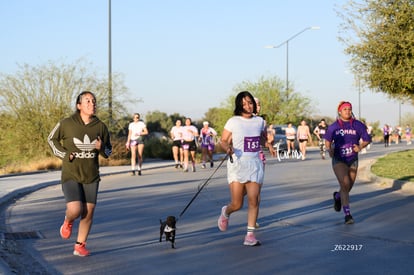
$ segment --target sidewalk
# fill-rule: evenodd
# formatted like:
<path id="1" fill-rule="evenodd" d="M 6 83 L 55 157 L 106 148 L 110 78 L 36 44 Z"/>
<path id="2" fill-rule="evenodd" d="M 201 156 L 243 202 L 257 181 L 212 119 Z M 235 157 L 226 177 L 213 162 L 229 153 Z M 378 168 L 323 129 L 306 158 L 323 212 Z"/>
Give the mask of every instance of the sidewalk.
<path id="1" fill-rule="evenodd" d="M 56 171 L 44 171 L 12 175 L 8 176 L 0 176 L 0 206 L 15 198 L 58 183 L 60 182 L 61 170 Z M 129 165 L 123 166 L 100 166 L 100 173 L 102 177 L 115 174 L 129 173 L 131 169 Z M 142 167 L 143 171 L 151 169 L 164 167 L 173 166 L 174 162 L 170 160 L 154 160 L 152 161 L 144 162 Z"/>

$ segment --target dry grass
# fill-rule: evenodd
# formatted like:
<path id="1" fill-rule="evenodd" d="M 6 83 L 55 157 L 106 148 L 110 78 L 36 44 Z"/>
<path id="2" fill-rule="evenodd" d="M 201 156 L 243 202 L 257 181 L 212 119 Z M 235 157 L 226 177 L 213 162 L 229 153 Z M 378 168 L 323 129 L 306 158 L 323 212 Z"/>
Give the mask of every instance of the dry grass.
<path id="1" fill-rule="evenodd" d="M 12 174 L 30 172 L 38 171 L 57 170 L 61 169 L 62 162 L 59 158 L 52 156 L 54 157 L 45 157 L 41 159 L 35 159 L 30 161 L 17 163 L 12 163 L 3 167 L 0 167 L 0 175 Z M 124 140 L 120 139 L 115 139 L 112 141 L 113 149 L 113 153 L 110 158 L 106 159 L 100 157 L 100 166 L 119 166 L 129 164 L 130 160 L 125 151 L 125 144 Z"/>
<path id="2" fill-rule="evenodd" d="M 26 164 L 11 164 L 1 168 L 0 171 L 0 175 L 14 174 L 19 173 L 31 172 L 38 171 L 57 170 L 61 169 L 62 161 L 55 157 L 50 157 L 52 158 L 47 158 L 30 162 Z M 108 159 L 100 158 L 100 166 L 119 166 L 126 165 L 130 163 L 130 159 Z"/>
<path id="3" fill-rule="evenodd" d="M 57 158 L 53 157 L 55 158 L 47 158 L 39 160 L 34 161 L 26 164 L 16 164 L 18 163 L 8 165 L 0 169 L 0 175 L 11 174 L 29 172 L 37 171 L 52 170 L 60 169 L 61 167 L 61 160 Z"/>

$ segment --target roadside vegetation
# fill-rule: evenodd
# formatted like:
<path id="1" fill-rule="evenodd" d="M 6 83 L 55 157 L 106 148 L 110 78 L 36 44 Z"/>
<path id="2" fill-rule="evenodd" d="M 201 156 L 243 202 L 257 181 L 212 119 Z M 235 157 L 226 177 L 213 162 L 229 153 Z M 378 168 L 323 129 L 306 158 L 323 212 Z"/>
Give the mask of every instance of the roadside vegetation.
<path id="1" fill-rule="evenodd" d="M 98 103 L 97 116 L 108 125 L 113 145 L 113 154 L 109 160 L 102 160 L 102 165 L 121 165 L 129 163 L 129 155 L 125 148 L 128 131 L 128 126 L 131 121 L 132 115 L 138 108 L 141 99 L 131 100 L 134 96 L 130 95 L 124 84 L 122 75 L 114 74 L 112 79 L 113 97 L 108 99 L 107 77 L 98 75 L 87 61 L 81 59 L 71 64 L 51 61 L 45 64 L 34 66 L 26 64 L 20 65 L 18 71 L 13 74 L 0 74 L 0 128 L 4 130 L 0 136 L 0 174 L 16 173 L 29 171 L 59 169 L 60 161 L 54 157 L 47 143 L 47 136 L 58 121 L 72 114 L 75 110 L 74 102 L 78 94 L 84 90 L 89 90 L 95 93 Z M 239 83 L 229 94 L 228 99 L 223 102 L 220 107 L 210 108 L 200 121 L 192 121 L 199 130 L 204 120 L 208 120 L 210 124 L 220 135 L 226 121 L 232 114 L 234 97 L 241 90 L 249 90 L 257 97 L 261 99 L 262 109 L 266 113 L 267 121 L 274 124 L 288 123 L 287 119 L 297 125 L 301 119 L 307 119 L 311 127 L 318 119 L 310 117 L 312 103 L 310 99 L 293 90 L 286 91 L 282 80 L 275 77 L 268 78 L 262 77 L 256 81 Z M 172 159 L 171 148 L 172 142 L 168 136 L 177 119 L 185 120 L 186 115 L 174 113 L 170 115 L 156 109 L 143 115 L 146 124 L 150 134 L 145 142 L 144 158 Z"/>
<path id="2" fill-rule="evenodd" d="M 59 120 L 72 114 L 75 109 L 74 100 L 81 91 L 90 90 L 96 94 L 98 102 L 98 117 L 107 124 L 112 135 L 113 154 L 109 160 L 103 160 L 102 165 L 121 165 L 129 163 L 129 156 L 125 149 L 128 126 L 133 112 L 139 111 L 139 104 L 143 103 L 142 99 L 130 94 L 124 83 L 122 73 L 113 73 L 110 86 L 106 75 L 101 75 L 95 71 L 90 63 L 82 58 L 72 63 L 51 61 L 37 66 L 28 64 L 20 65 L 17 72 L 10 74 L 0 74 L 0 128 L 3 132 L 0 136 L 0 174 L 4 174 L 40 170 L 58 169 L 61 161 L 54 157 L 46 141 L 49 133 Z M 350 64 L 359 90 L 367 88 L 374 92 L 386 94 L 392 99 L 412 106 L 414 101 L 413 61 L 414 51 L 414 5 L 412 0 L 389 1 L 385 0 L 349 0 L 347 4 L 338 8 L 338 14 L 343 20 L 340 29 L 340 38 L 350 59 Z M 286 124 L 290 122 L 297 126 L 301 120 L 306 120 L 312 131 L 323 117 L 329 125 L 336 119 L 334 112 L 325 116 L 315 116 L 313 106 L 318 105 L 292 86 L 286 87 L 285 81 L 276 76 L 268 77 L 263 76 L 253 81 L 242 81 L 230 91 L 227 99 L 218 106 L 208 109 L 201 121 L 193 121 L 196 127 L 201 128 L 203 120 L 207 120 L 220 135 L 226 121 L 232 115 L 234 98 L 239 91 L 248 90 L 261 101 L 261 115 L 266 117 L 267 124 Z M 154 111 L 142 115 L 150 133 L 145 145 L 144 158 L 172 159 L 169 132 L 177 119 L 184 119 L 187 114 L 167 114 L 154 108 Z M 389 157 L 395 157 L 394 161 L 379 161 L 375 168 L 378 175 L 401 178 L 412 177 L 409 171 L 402 169 L 412 162 L 411 153 Z M 379 143 L 382 139 L 381 126 L 378 121 L 367 121 L 362 118 L 358 118 L 373 127 L 374 141 Z M 414 125 L 414 114 L 400 114 L 399 127 Z M 111 98 L 108 97 L 111 86 Z"/>
<path id="3" fill-rule="evenodd" d="M 399 180 L 405 181 L 409 181 L 414 182 L 414 171 L 413 167 L 414 159 L 414 150 L 408 150 L 404 151 L 391 153 L 377 160 L 374 165 L 371 166 L 371 171 L 376 175 L 381 177 Z"/>
<path id="4" fill-rule="evenodd" d="M 58 63 L 51 62 L 38 66 L 23 65 L 18 72 L 13 75 L 0 75 L 0 128 L 4 130 L 0 136 L 0 174 L 6 174 L 59 169 L 62 162 L 53 155 L 47 143 L 47 136 L 59 120 L 72 114 L 75 109 L 74 102 L 77 95 L 86 87 L 95 93 L 98 99 L 98 111 L 97 116 L 109 126 L 113 145 L 113 154 L 108 160 L 102 159 L 101 164 L 106 166 L 117 165 L 127 165 L 130 161 L 130 154 L 124 149 L 128 131 L 128 126 L 132 116 L 127 110 L 132 108 L 124 105 L 133 102 L 134 106 L 139 104 L 142 100 L 130 101 L 132 97 L 125 86 L 121 75 L 115 75 L 113 79 L 114 85 L 112 119 L 110 124 L 106 83 L 105 77 L 99 77 L 83 59 L 72 64 Z M 336 119 L 328 116 L 314 116 L 313 101 L 294 90 L 286 91 L 283 81 L 276 77 L 261 77 L 256 81 L 245 81 L 235 86 L 225 101 L 218 107 L 210 108 L 202 119 L 198 121 L 193 121 L 195 126 L 200 129 L 204 120 L 209 121 L 220 137 L 225 121 L 232 115 L 234 97 L 240 90 L 248 90 L 261 100 L 261 114 L 265 116 L 268 124 L 285 124 L 290 121 L 296 126 L 304 118 L 312 131 L 322 117 L 330 124 Z M 169 137 L 169 132 L 177 119 L 185 120 L 185 115 L 175 113 L 170 115 L 158 110 L 146 113 L 144 121 L 150 133 L 145 143 L 144 155 L 145 159 L 172 159 L 171 148 L 172 141 Z M 374 133 L 374 141 L 380 141 L 382 137 L 379 122 L 372 122 Z M 313 142 L 308 146 L 315 146 L 317 142 L 315 136 Z M 406 117 L 412 121 L 414 125 L 414 118 Z M 220 151 L 220 146 L 215 147 Z"/>

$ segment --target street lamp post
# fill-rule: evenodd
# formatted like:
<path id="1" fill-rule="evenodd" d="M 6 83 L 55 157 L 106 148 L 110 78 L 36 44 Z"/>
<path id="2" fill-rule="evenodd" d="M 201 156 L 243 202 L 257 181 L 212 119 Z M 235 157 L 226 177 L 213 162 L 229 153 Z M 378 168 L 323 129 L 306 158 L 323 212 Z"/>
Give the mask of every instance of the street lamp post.
<path id="1" fill-rule="evenodd" d="M 321 28 L 318 26 L 312 26 L 310 27 L 304 28 L 304 29 L 290 37 L 290 38 L 283 42 L 278 45 L 274 46 L 265 46 L 265 48 L 278 48 L 285 44 L 286 44 L 286 90 L 288 93 L 289 89 L 289 42 L 304 32 L 308 30 L 317 30 Z"/>
<path id="2" fill-rule="evenodd" d="M 109 125 L 112 126 L 113 117 L 112 102 L 112 64 L 111 37 L 111 0 L 109 0 L 108 4 L 109 4 L 108 8 L 109 12 L 108 15 L 108 105 Z"/>
<path id="3" fill-rule="evenodd" d="M 400 99 L 399 104 L 399 127 L 401 127 L 401 108 L 402 102 Z"/>
<path id="4" fill-rule="evenodd" d="M 361 121 L 361 92 L 362 94 L 361 87 L 361 81 L 359 77 L 358 79 L 358 117 Z"/>

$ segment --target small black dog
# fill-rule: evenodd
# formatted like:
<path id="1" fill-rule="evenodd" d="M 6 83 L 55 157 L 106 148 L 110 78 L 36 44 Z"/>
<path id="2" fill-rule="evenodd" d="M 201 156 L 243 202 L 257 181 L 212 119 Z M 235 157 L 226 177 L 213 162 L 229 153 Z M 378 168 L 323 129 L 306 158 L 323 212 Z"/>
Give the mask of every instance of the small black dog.
<path id="1" fill-rule="evenodd" d="M 171 243 L 172 248 L 175 248 L 175 244 L 176 226 L 176 218 L 173 216 L 168 216 L 166 220 L 166 221 L 163 222 L 160 218 L 160 236 L 159 241 L 162 242 L 162 237 L 165 233 L 166 241 L 170 241 Z"/>

